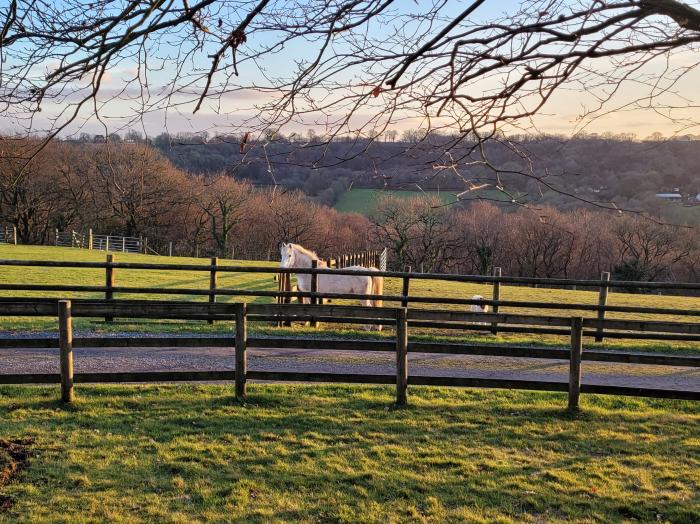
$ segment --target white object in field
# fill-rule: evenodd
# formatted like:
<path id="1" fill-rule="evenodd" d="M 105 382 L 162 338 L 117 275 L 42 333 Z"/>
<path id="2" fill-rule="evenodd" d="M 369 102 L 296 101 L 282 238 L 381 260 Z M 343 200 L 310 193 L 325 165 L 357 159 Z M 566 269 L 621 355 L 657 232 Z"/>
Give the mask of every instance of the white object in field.
<path id="1" fill-rule="evenodd" d="M 487 305 L 472 304 L 471 306 L 470 304 L 470 310 L 471 312 L 480 313 L 487 313 L 489 310 L 489 306 Z M 480 295 L 474 295 L 471 300 L 484 300 L 484 297 Z"/>

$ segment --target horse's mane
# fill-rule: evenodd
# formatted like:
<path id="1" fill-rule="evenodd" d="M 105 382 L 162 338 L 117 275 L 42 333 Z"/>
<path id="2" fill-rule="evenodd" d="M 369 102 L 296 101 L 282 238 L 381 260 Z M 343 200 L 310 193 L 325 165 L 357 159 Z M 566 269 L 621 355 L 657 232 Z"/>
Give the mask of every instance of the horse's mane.
<path id="1" fill-rule="evenodd" d="M 313 259 L 318 260 L 321 258 L 313 251 L 302 246 L 298 244 L 292 244 L 295 248 L 296 249 L 301 252 Z"/>

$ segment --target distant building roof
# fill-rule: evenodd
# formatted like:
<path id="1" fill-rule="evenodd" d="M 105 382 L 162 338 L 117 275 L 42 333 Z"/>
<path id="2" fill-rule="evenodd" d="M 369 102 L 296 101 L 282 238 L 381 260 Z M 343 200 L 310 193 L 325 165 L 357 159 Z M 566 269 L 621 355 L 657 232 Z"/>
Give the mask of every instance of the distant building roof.
<path id="1" fill-rule="evenodd" d="M 679 193 L 658 193 L 655 195 L 657 198 L 678 199 L 682 199 L 682 195 Z"/>

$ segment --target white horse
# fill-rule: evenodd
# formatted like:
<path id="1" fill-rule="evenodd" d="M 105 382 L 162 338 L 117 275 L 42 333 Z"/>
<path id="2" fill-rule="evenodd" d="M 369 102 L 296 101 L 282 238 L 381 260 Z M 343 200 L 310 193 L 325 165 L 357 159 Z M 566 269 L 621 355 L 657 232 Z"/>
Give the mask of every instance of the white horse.
<path id="1" fill-rule="evenodd" d="M 317 293 L 345 293 L 365 295 L 381 295 L 383 291 L 383 277 L 379 276 L 349 275 L 328 275 L 320 274 L 317 281 Z M 281 257 L 280 268 L 312 268 L 312 260 L 317 260 L 319 269 L 328 267 L 315 253 L 297 244 L 285 243 L 281 247 Z M 297 287 L 300 292 L 311 292 L 311 274 L 297 274 Z M 382 307 L 383 303 L 381 299 L 373 300 L 364 299 L 360 300 L 364 306 Z M 349 270 L 362 270 L 379 271 L 374 267 L 367 268 L 360 266 L 350 266 L 342 269 Z M 303 303 L 310 303 L 309 297 L 303 297 Z M 381 331 L 381 324 L 376 328 Z"/>

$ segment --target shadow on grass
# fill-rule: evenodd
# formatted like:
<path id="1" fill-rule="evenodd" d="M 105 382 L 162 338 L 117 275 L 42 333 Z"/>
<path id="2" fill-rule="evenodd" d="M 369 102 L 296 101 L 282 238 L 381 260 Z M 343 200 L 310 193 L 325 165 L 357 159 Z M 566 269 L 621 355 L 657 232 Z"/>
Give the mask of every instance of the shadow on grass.
<path id="1" fill-rule="evenodd" d="M 65 515 L 76 514 L 90 497 L 103 496 L 101 507 L 90 506 L 89 518 L 134 516 L 129 507 L 136 505 L 144 521 L 184 514 L 193 519 L 236 519 L 248 522 L 345 520 L 454 521 L 475 519 L 620 521 L 627 519 L 690 522 L 697 510 L 700 450 L 692 445 L 700 414 L 694 404 L 586 397 L 581 414 L 567 414 L 565 394 L 411 387 L 408 407 L 393 408 L 393 386 L 317 386 L 253 384 L 244 404 L 234 399 L 232 386 L 190 385 L 124 386 L 116 387 L 80 386 L 76 405 L 67 412 L 43 388 L 0 388 L 0 429 L 20 433 L 38 431 L 37 445 L 65 447 L 45 454 L 31 466 L 24 484 L 46 479 L 49 487 L 31 495 L 47 507 L 80 484 L 73 500 L 59 502 Z M 14 510 L 19 517 L 33 510 L 20 504 Z M 22 408 L 9 413 L 8 403 Z"/>

